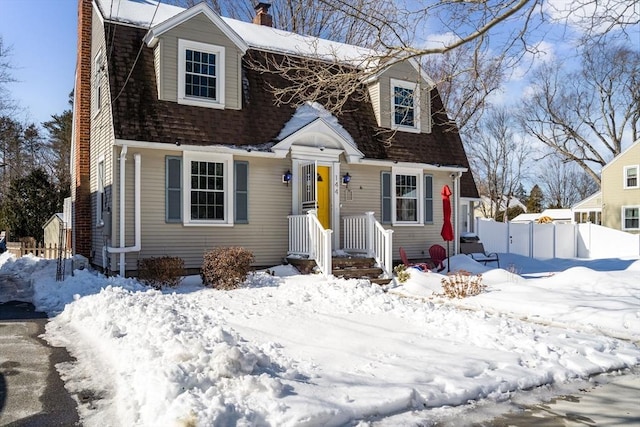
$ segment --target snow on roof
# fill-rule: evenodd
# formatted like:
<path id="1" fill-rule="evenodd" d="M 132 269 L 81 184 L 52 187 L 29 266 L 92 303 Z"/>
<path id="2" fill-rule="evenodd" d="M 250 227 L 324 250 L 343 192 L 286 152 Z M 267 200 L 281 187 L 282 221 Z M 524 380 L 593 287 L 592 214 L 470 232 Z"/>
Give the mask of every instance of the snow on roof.
<path id="1" fill-rule="evenodd" d="M 541 215 L 540 213 L 524 213 L 517 216 L 510 221 L 511 222 L 515 223 L 526 222 L 532 222 L 537 220 Z"/>
<path id="2" fill-rule="evenodd" d="M 285 125 L 276 139 L 281 141 L 292 134 L 319 118 L 323 119 L 331 128 L 348 142 L 355 147 L 355 142 L 351 136 L 339 123 L 338 119 L 328 111 L 320 103 L 307 101 L 298 108 L 292 117 Z"/>
<path id="3" fill-rule="evenodd" d="M 571 209 L 545 209 L 541 214 L 541 216 L 547 216 L 555 220 L 564 219 L 570 219 L 573 217 Z"/>
<path id="4" fill-rule="evenodd" d="M 368 67 L 380 55 L 376 51 L 358 46 L 341 43 L 310 36 L 306 36 L 270 27 L 223 17 L 226 24 L 242 38 L 250 47 L 261 50 L 286 53 L 329 60 L 335 59 L 361 67 Z M 152 0 L 96 0 L 106 20 L 120 22 L 148 28 L 155 26 L 169 19 L 186 10 L 184 8 L 165 4 Z"/>

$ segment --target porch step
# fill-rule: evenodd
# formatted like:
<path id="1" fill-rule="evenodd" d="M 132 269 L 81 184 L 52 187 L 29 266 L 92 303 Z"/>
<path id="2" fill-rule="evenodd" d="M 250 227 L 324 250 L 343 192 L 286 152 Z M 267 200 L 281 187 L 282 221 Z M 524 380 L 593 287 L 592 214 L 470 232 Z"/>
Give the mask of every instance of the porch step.
<path id="1" fill-rule="evenodd" d="M 334 257 L 332 260 L 332 264 L 333 268 L 332 273 L 335 277 L 341 277 L 346 279 L 357 278 L 364 278 L 368 279 L 373 283 L 381 285 L 385 285 L 391 282 L 391 279 L 381 278 L 383 271 L 380 267 L 375 267 L 375 261 L 373 258 L 355 257 Z"/>
<path id="2" fill-rule="evenodd" d="M 390 283 L 392 279 L 380 278 L 383 272 L 381 268 L 375 267 L 375 260 L 372 258 L 358 257 L 334 257 L 332 260 L 332 274 L 336 277 L 340 277 L 348 279 L 355 278 L 364 278 L 368 279 L 373 283 L 381 285 L 385 285 Z M 311 274 L 316 265 L 315 261 L 307 259 L 292 258 L 288 258 L 287 261 L 298 269 L 303 274 Z"/>

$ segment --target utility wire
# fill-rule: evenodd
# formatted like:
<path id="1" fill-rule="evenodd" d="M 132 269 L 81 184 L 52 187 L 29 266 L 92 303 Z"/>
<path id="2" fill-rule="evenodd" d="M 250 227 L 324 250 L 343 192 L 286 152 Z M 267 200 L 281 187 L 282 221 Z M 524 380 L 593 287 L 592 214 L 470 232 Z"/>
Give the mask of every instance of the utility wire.
<path id="1" fill-rule="evenodd" d="M 111 99 L 113 104 L 120 96 L 123 92 L 126 87 L 139 58 L 143 49 L 144 45 L 144 39 L 143 39 L 133 64 L 121 89 L 115 98 Z M 162 0 L 158 0 L 154 13 L 147 29 L 148 31 L 152 25 Z"/>

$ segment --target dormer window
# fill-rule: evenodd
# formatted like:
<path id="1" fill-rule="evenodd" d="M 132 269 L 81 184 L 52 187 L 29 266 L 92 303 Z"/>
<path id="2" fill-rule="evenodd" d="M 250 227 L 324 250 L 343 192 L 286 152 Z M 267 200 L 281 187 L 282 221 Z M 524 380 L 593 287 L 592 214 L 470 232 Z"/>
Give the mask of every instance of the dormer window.
<path id="1" fill-rule="evenodd" d="M 391 79 L 391 112 L 392 128 L 405 131 L 414 132 L 420 132 L 419 88 L 417 84 L 411 82 Z"/>
<path id="2" fill-rule="evenodd" d="M 178 100 L 179 103 L 214 108 L 224 108 L 224 47 L 185 40 L 179 40 Z"/>

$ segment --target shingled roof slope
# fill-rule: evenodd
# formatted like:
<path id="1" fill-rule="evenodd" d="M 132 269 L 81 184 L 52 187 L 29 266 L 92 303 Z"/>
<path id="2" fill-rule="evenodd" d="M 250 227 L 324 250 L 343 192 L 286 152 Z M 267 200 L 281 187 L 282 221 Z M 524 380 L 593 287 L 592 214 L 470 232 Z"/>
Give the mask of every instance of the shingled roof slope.
<path id="1" fill-rule="evenodd" d="M 243 69 L 244 90 L 241 110 L 216 109 L 185 105 L 158 99 L 153 50 L 142 44 L 146 29 L 105 22 L 106 27 L 113 26 L 118 28 L 106 28 L 107 33 L 112 35 L 107 51 L 112 52 L 108 63 L 111 92 L 114 133 L 117 139 L 144 141 L 172 144 L 244 146 L 251 147 L 275 142 L 276 137 L 295 112 L 295 107 L 288 105 L 276 106 L 274 96 L 268 89 L 270 85 L 280 86 L 287 84 L 285 80 L 273 74 L 261 73 L 244 64 Z M 378 127 L 371 103 L 350 99 L 337 117 L 340 123 L 352 137 L 361 152 L 369 159 L 449 165 L 469 166 L 459 134 L 451 125 L 444 111 L 440 96 L 434 88 L 432 96 L 433 125 L 431 134 L 400 132 L 391 133 Z M 478 197 L 477 190 L 471 173 L 464 173 L 461 182 L 461 194 L 466 197 Z M 252 50 L 249 54 L 262 56 L 262 52 Z M 142 45 L 142 50 L 136 63 L 136 57 Z"/>

